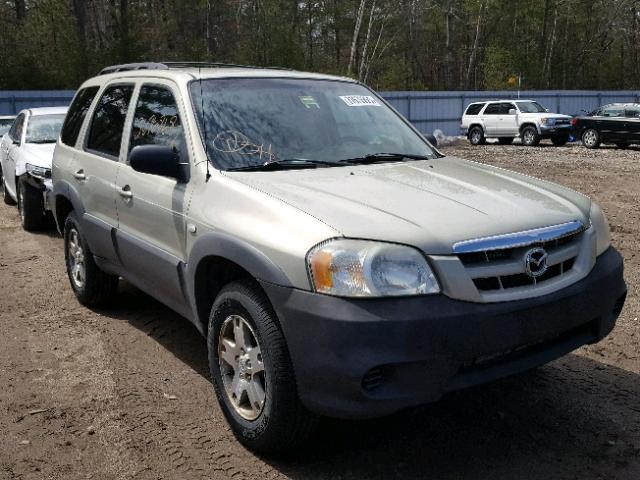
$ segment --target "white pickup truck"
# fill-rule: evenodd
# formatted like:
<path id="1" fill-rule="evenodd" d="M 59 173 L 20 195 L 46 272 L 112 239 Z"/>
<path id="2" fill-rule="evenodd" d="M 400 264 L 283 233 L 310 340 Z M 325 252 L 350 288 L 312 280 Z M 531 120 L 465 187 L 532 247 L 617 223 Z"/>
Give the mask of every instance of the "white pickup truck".
<path id="1" fill-rule="evenodd" d="M 537 146 L 542 139 L 549 138 L 555 146 L 562 146 L 568 142 L 571 130 L 571 117 L 566 115 L 551 113 L 537 102 L 529 100 L 500 100 L 495 101 L 471 103 L 464 112 L 461 123 L 461 131 L 469 140 L 472 145 L 484 145 L 487 138 L 497 138 L 500 144 L 511 144 L 516 137 L 520 137 L 525 146 Z"/>

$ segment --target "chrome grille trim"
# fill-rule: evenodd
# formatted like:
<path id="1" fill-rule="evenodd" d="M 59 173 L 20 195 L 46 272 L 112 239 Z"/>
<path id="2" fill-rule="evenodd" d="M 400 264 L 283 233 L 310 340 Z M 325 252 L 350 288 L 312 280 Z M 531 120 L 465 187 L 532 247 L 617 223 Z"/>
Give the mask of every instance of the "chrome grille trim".
<path id="1" fill-rule="evenodd" d="M 453 253 L 457 254 L 483 252 L 489 251 L 523 247 L 542 242 L 547 242 L 557 240 L 569 236 L 576 235 L 586 230 L 589 227 L 581 221 L 576 220 L 569 222 L 551 226 L 513 233 L 473 239 L 458 242 L 453 245 Z"/>

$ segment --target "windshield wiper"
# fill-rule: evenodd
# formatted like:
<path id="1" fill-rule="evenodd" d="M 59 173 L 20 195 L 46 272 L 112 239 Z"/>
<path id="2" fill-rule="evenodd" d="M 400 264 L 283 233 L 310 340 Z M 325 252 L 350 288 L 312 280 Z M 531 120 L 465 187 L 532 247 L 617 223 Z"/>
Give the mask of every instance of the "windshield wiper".
<path id="1" fill-rule="evenodd" d="M 228 168 L 227 171 L 249 171 L 272 170 L 284 169 L 307 168 L 316 168 L 319 166 L 341 166 L 335 162 L 298 158 L 289 158 L 287 159 L 279 159 L 273 160 L 260 164 Z"/>
<path id="2" fill-rule="evenodd" d="M 369 154 L 359 157 L 340 160 L 341 163 L 358 164 L 366 164 L 379 163 L 393 161 L 403 161 L 407 159 L 412 160 L 431 160 L 432 158 L 427 156 L 415 154 L 389 153 L 384 152 L 379 153 Z"/>

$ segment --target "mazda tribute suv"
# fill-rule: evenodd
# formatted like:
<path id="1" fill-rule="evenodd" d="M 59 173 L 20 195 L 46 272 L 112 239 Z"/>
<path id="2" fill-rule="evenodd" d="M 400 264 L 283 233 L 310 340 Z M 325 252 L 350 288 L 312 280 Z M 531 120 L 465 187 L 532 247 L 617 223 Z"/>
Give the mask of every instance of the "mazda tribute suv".
<path id="1" fill-rule="evenodd" d="M 601 208 L 588 198 L 567 188 L 498 168 L 443 155 L 375 92 L 351 79 L 286 70 L 194 63 L 145 63 L 108 67 L 80 87 L 67 115 L 54 157 L 52 202 L 58 227 L 64 235 L 65 260 L 71 286 L 82 305 L 109 306 L 121 277 L 187 318 L 206 337 L 212 382 L 223 413 L 238 439 L 253 449 L 265 451 L 289 448 L 309 436 L 321 415 L 342 418 L 376 418 L 438 399 L 445 393 L 536 367 L 608 335 L 622 308 L 626 293 L 621 255 L 610 245 L 609 229 Z"/>

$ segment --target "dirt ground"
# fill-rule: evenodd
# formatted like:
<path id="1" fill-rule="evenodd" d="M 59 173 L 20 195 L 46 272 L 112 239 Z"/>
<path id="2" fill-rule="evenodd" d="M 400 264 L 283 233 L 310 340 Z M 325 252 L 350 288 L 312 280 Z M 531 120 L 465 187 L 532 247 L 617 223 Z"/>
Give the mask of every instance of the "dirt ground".
<path id="1" fill-rule="evenodd" d="M 355 422 L 326 421 L 310 445 L 301 451 L 278 457 L 259 457 L 239 446 L 224 422 L 208 378 L 205 342 L 188 322 L 134 288 L 125 284 L 110 310 L 91 311 L 76 303 L 64 271 L 62 242 L 55 232 L 31 234 L 20 229 L 16 208 L 0 205 L 0 479 L 196 479 L 200 478 L 385 479 L 640 479 L 640 313 L 638 291 L 640 280 L 640 149 L 632 150 L 539 147 L 489 146 L 478 148 L 463 146 L 442 148 L 446 152 L 553 180 L 589 195 L 601 203 L 611 223 L 613 242 L 625 256 L 629 297 L 615 331 L 600 344 L 584 348 L 534 372 L 453 394 L 437 403 L 377 421 Z"/>

